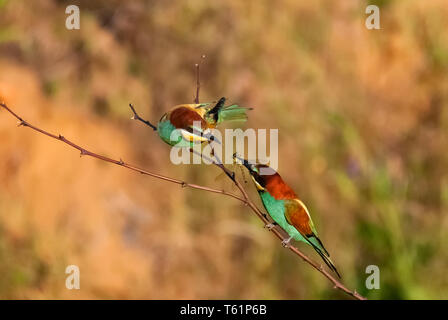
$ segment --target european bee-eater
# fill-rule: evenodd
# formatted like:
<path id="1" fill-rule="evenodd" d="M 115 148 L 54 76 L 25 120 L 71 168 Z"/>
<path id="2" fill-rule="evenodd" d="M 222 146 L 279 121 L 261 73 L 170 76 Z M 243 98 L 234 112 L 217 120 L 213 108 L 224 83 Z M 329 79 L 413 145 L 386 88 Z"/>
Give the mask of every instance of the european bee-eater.
<path id="1" fill-rule="evenodd" d="M 340 278 L 340 276 L 328 253 L 318 236 L 314 225 L 308 210 L 304 204 L 298 197 L 294 191 L 287 185 L 276 171 L 266 165 L 258 164 L 250 164 L 247 160 L 239 158 L 235 153 L 234 157 L 238 159 L 248 170 L 260 196 L 262 202 L 268 213 L 274 221 L 277 224 L 287 232 L 290 238 L 281 242 L 285 247 L 293 239 L 305 242 L 314 248 L 331 270 L 333 270 Z M 270 229 L 276 225 L 270 224 L 266 226 Z"/>
<path id="2" fill-rule="evenodd" d="M 193 104 L 185 104 L 176 106 L 162 116 L 158 124 L 157 129 L 158 133 L 162 140 L 172 146 L 183 147 L 191 147 L 196 143 L 201 143 L 205 141 L 213 141 L 214 137 L 210 134 L 210 129 L 214 128 L 219 124 L 225 121 L 247 121 L 247 108 L 241 107 L 237 105 L 224 106 L 225 100 L 223 96 L 214 107 L 211 103 Z"/>

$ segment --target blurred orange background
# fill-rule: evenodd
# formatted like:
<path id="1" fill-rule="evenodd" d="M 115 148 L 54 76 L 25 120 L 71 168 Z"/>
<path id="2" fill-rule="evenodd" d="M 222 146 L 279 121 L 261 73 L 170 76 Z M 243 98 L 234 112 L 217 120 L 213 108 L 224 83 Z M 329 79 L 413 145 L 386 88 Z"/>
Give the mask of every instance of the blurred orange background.
<path id="1" fill-rule="evenodd" d="M 195 64 L 203 53 L 207 56 L 201 68 L 201 102 L 214 101 L 225 95 L 231 103 L 254 107 L 246 128 L 279 128 L 279 171 L 307 205 L 322 239 L 343 276 L 343 283 L 371 299 L 446 299 L 448 292 L 448 218 L 446 214 L 448 206 L 448 77 L 448 2 L 440 0 L 376 1 L 329 0 L 311 1 L 142 1 L 50 1 L 0 0 L 0 96 L 13 110 L 33 124 L 54 133 L 59 133 L 92 151 L 126 161 L 152 171 L 190 182 L 233 191 L 229 183 L 215 180 L 220 171 L 207 165 L 175 166 L 169 160 L 170 149 L 148 128 L 132 120 L 127 104 L 132 102 L 144 117 L 155 121 L 172 106 L 193 101 L 195 90 Z M 230 198 L 181 187 L 84 156 L 63 144 L 23 128 L 16 128 L 16 121 L 6 111 L 0 111 L 0 299 L 49 299 L 314 299 L 345 298 L 323 276 L 281 246 L 248 208 Z M 65 8 L 71 4 L 80 6 L 81 30 L 65 29 Z M 367 30 L 365 8 L 372 2 L 380 7 L 381 30 Z M 381 273 L 381 289 L 369 291 L 365 285 L 367 265 L 378 265 Z M 72 264 L 79 265 L 81 290 L 67 290 L 65 268 Z M 297 245 L 318 262 L 320 257 L 302 243 Z M 246 186 L 255 202 L 261 206 L 251 182 Z"/>

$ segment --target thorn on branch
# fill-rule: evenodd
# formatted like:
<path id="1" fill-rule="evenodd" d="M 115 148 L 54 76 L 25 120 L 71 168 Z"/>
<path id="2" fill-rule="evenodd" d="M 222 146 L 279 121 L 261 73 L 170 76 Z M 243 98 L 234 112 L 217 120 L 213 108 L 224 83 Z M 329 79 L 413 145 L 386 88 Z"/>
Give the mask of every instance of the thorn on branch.
<path id="1" fill-rule="evenodd" d="M 181 187 L 183 188 L 187 187 L 187 183 L 183 181 L 181 183 Z"/>
<path id="2" fill-rule="evenodd" d="M 121 157 L 120 160 L 118 163 L 120 165 L 124 165 L 124 162 Z"/>

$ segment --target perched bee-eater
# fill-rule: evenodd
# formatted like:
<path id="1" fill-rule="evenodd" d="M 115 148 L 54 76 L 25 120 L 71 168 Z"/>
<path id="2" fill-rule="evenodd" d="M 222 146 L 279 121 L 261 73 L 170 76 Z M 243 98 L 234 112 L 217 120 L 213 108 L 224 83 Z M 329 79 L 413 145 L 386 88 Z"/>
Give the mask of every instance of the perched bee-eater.
<path id="1" fill-rule="evenodd" d="M 281 243 L 286 247 L 292 239 L 305 242 L 314 248 L 331 270 L 333 270 L 340 278 L 340 276 L 327 251 L 319 238 L 308 210 L 304 204 L 298 197 L 294 191 L 287 185 L 276 171 L 266 165 L 258 164 L 251 164 L 247 160 L 239 158 L 235 153 L 234 157 L 239 161 L 247 168 L 256 187 L 264 206 L 268 213 L 275 222 L 266 226 L 271 229 L 277 224 L 286 231 L 290 237 Z"/>
<path id="2" fill-rule="evenodd" d="M 172 146 L 183 147 L 191 147 L 196 143 L 201 143 L 205 141 L 211 141 L 215 140 L 209 129 L 215 128 L 219 124 L 226 121 L 247 121 L 247 108 L 241 107 L 237 105 L 224 106 L 225 100 L 223 96 L 214 107 L 211 103 L 193 104 L 185 104 L 176 106 L 162 116 L 158 124 L 157 129 L 158 133 L 162 140 Z"/>

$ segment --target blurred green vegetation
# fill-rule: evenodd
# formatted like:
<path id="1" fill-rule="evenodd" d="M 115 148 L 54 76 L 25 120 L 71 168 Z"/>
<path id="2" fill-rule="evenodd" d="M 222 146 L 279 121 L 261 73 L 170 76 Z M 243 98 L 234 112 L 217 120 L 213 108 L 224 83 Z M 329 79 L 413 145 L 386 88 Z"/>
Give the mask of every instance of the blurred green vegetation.
<path id="1" fill-rule="evenodd" d="M 448 77 L 448 2 L 440 0 L 418 1 L 301 1 L 293 0 L 245 2 L 239 1 L 145 1 L 141 0 L 53 1 L 0 0 L 0 95 L 21 115 L 56 132 L 68 132 L 75 141 L 106 154 L 122 157 L 156 172 L 203 185 L 232 187 L 214 179 L 218 172 L 206 166 L 175 166 L 168 162 L 169 148 L 146 129 L 129 120 L 128 103 L 132 102 L 148 119 L 157 120 L 169 107 L 194 100 L 194 65 L 203 53 L 201 101 L 212 101 L 222 96 L 241 105 L 254 107 L 247 128 L 279 128 L 279 171 L 309 207 L 320 235 L 348 286 L 373 299 L 445 299 L 448 295 L 448 278 L 444 275 L 448 265 L 448 172 Z M 191 190 L 181 190 L 165 182 L 137 176 L 91 160 L 79 161 L 74 153 L 32 133 L 18 131 L 7 114 L 1 113 L 0 217 L 0 298 L 165 298 L 294 299 L 345 298 L 320 275 L 279 245 L 247 208 L 230 199 Z M 82 289 L 75 293 L 65 289 L 65 265 L 80 264 Z M 377 4 L 381 11 L 381 30 L 367 30 L 364 26 L 366 5 Z M 77 3 L 81 10 L 81 30 L 65 29 L 65 6 Z M 373 264 L 381 269 L 381 289 L 367 290 L 365 267 Z M 319 260 L 312 251 L 299 244 L 313 259 Z M 256 195 L 250 182 L 247 186 L 255 200 Z"/>

